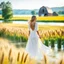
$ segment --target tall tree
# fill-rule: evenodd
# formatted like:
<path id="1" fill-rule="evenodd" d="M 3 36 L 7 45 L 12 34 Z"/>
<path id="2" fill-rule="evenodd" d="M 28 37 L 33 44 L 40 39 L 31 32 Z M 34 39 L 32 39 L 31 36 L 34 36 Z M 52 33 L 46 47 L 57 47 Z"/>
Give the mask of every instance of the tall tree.
<path id="1" fill-rule="evenodd" d="M 6 2 L 3 2 L 1 4 L 2 12 L 2 16 L 4 20 L 4 22 L 10 22 L 9 19 L 11 19 L 13 16 L 13 12 L 11 3 L 9 1 L 5 3 Z"/>
<path id="2" fill-rule="evenodd" d="M 36 13 L 35 10 L 32 10 L 31 13 L 33 15 L 37 14 Z"/>

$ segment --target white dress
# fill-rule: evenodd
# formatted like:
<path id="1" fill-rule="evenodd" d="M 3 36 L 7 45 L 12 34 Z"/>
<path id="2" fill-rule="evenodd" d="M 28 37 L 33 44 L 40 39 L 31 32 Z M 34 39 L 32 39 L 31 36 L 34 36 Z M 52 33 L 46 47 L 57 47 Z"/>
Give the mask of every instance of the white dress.
<path id="1" fill-rule="evenodd" d="M 37 33 L 38 29 L 38 26 L 36 21 L 35 25 L 35 29 L 33 30 L 31 29 L 29 23 L 28 25 L 30 32 L 30 33 L 26 47 L 26 49 L 27 53 L 31 56 L 30 57 L 35 59 L 39 61 L 40 60 L 42 60 L 43 56 L 43 52 L 46 53 L 48 53 L 50 49 L 42 43 L 42 42 L 39 37 Z"/>

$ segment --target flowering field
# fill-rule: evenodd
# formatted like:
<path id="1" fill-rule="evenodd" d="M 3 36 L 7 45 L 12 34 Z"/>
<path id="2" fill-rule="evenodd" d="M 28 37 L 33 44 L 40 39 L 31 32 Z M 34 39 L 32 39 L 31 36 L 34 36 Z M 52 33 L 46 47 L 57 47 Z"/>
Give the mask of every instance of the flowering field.
<path id="1" fill-rule="evenodd" d="M 55 22 L 59 21 L 57 22 L 63 22 L 64 20 L 64 16 L 46 16 L 44 17 L 37 17 L 37 20 L 40 21 L 54 21 L 52 22 L 57 21 Z M 32 17 L 28 16 L 13 16 L 13 18 L 8 20 L 20 20 L 18 21 L 23 20 L 27 20 Z M 1 15 L 0 18 L 1 19 L 3 19 Z"/>
<path id="2" fill-rule="evenodd" d="M 64 16 L 46 16 L 48 17 L 44 16 L 46 17 L 37 17 L 37 20 L 40 21 L 47 21 L 45 20 L 50 21 L 64 21 Z M 12 20 L 27 20 L 32 17 L 13 17 Z"/>

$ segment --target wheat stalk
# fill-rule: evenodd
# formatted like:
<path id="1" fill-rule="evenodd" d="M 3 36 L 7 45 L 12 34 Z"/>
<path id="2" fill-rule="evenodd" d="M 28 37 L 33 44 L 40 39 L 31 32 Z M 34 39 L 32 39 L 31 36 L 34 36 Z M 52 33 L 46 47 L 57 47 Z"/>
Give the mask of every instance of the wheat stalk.
<path id="1" fill-rule="evenodd" d="M 10 48 L 9 53 L 8 59 L 10 60 L 12 52 L 12 48 L 11 50 Z"/>
<path id="2" fill-rule="evenodd" d="M 21 58 L 21 64 L 23 61 L 24 55 L 24 51 Z"/>
<path id="3" fill-rule="evenodd" d="M 3 64 L 4 57 L 4 53 L 2 53 L 1 62 L 1 64 Z"/>
<path id="4" fill-rule="evenodd" d="M 13 64 L 13 58 L 11 56 L 10 60 L 10 64 Z"/>
<path id="5" fill-rule="evenodd" d="M 45 54 L 44 57 L 45 64 L 47 64 L 47 59 Z"/>
<path id="6" fill-rule="evenodd" d="M 24 64 L 26 62 L 28 55 L 27 53 L 24 60 Z"/>
<path id="7" fill-rule="evenodd" d="M 17 61 L 19 61 L 20 56 L 20 52 L 18 52 Z"/>

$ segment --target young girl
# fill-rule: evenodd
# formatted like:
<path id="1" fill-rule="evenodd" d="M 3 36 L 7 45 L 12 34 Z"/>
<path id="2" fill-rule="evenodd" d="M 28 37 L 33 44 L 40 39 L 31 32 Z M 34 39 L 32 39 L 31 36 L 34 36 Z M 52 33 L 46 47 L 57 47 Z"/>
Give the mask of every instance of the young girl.
<path id="1" fill-rule="evenodd" d="M 32 16 L 31 20 L 28 22 L 29 32 L 29 36 L 28 41 L 26 46 L 26 50 L 27 52 L 30 56 L 30 57 L 35 59 L 39 61 L 40 60 L 43 58 L 43 53 L 48 53 L 49 52 L 49 48 L 43 44 L 41 40 L 39 39 L 41 38 L 38 31 L 38 26 L 36 20 L 36 16 Z"/>

